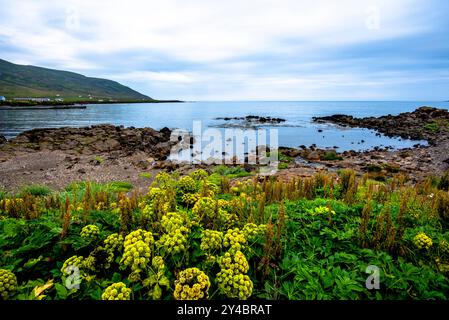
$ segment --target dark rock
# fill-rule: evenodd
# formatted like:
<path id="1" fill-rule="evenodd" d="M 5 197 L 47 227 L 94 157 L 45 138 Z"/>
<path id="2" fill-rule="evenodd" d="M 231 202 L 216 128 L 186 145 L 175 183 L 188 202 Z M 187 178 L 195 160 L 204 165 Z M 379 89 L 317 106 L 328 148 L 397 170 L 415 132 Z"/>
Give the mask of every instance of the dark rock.
<path id="1" fill-rule="evenodd" d="M 396 116 L 390 115 L 379 117 L 354 118 L 353 116 L 339 114 L 323 117 L 314 117 L 313 121 L 317 123 L 333 123 L 341 126 L 358 127 L 371 129 L 379 131 L 376 135 L 380 136 L 381 133 L 389 137 L 400 137 L 404 139 L 421 140 L 427 140 L 430 145 L 436 145 L 438 141 L 449 138 L 449 130 L 443 130 L 444 124 L 449 124 L 449 114 L 448 110 L 424 106 L 419 108 L 412 112 L 402 113 Z"/>
<path id="2" fill-rule="evenodd" d="M 4 136 L 0 135 L 0 145 L 7 143 L 7 140 Z"/>
<path id="3" fill-rule="evenodd" d="M 112 153 L 117 152 L 121 154 L 131 155 L 137 151 L 142 151 L 147 153 L 157 159 L 164 159 L 169 155 L 171 148 L 175 143 L 170 141 L 171 130 L 167 128 L 163 128 L 160 132 L 150 128 L 131 128 L 118 127 L 111 125 L 98 125 L 94 126 L 81 128 L 67 128 L 35 129 L 21 133 L 19 136 L 10 141 L 13 145 L 23 149 L 42 150 L 46 149 L 51 150 L 63 150 L 69 153 L 80 153 L 86 155 L 102 153 Z"/>

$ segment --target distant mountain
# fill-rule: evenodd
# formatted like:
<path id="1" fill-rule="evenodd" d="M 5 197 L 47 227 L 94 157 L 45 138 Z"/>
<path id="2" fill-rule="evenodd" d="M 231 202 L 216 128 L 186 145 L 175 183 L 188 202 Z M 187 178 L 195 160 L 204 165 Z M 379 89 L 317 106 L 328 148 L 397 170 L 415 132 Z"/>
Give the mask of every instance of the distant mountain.
<path id="1" fill-rule="evenodd" d="M 114 81 L 103 79 L 86 77 L 80 74 L 64 71 L 43 68 L 41 67 L 19 65 L 0 59 L 0 96 L 4 96 L 8 99 L 15 98 L 52 98 L 59 97 L 68 100 L 89 100 L 89 95 L 94 100 L 117 100 L 122 101 L 153 100 L 153 99 L 119 83 Z"/>

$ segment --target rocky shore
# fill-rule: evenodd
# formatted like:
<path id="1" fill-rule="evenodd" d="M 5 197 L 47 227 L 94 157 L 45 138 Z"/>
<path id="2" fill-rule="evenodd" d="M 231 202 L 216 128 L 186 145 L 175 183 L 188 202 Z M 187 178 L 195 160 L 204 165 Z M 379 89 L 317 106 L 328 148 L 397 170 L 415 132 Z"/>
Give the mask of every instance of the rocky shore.
<path id="1" fill-rule="evenodd" d="M 151 181 L 147 179 L 162 170 L 186 172 L 199 167 L 186 164 L 173 163 L 167 159 L 173 146 L 177 142 L 170 141 L 171 129 L 165 128 L 159 131 L 149 128 L 138 128 L 108 125 L 97 125 L 92 127 L 78 128 L 36 129 L 24 132 L 17 137 L 8 141 L 0 135 L 0 190 L 16 190 L 23 186 L 33 184 L 44 184 L 56 189 L 60 189 L 75 181 L 93 181 L 102 183 L 114 181 L 128 181 L 138 188 L 146 189 Z M 361 174 L 368 173 L 374 178 L 381 179 L 401 173 L 416 181 L 431 175 L 439 175 L 449 168 L 449 114 L 447 110 L 426 107 L 422 107 L 413 112 L 374 118 L 356 118 L 344 115 L 316 118 L 312 121 L 323 123 L 332 123 L 339 126 L 370 128 L 389 136 L 427 140 L 428 146 L 417 145 L 413 148 L 399 150 L 379 149 L 362 152 L 348 151 L 340 153 L 335 150 L 324 150 L 311 146 L 303 146 L 297 149 L 287 148 L 280 148 L 282 168 L 275 174 L 282 179 L 300 176 L 309 176 L 321 171 L 335 172 L 340 169 L 349 168 L 356 170 Z M 250 165 L 244 165 L 246 171 L 257 169 Z M 200 165 L 207 170 L 211 168 L 205 165 Z M 249 121 L 258 121 L 261 119 L 253 119 Z M 248 121 L 244 118 L 239 120 Z"/>
<path id="2" fill-rule="evenodd" d="M 92 127 L 77 128 L 37 129 L 24 132 L 10 141 L 0 137 L 0 189 L 13 190 L 28 184 L 45 184 L 55 188 L 63 188 L 72 181 L 80 181 L 87 180 L 99 182 L 120 181 L 129 181 L 136 185 L 146 186 L 149 182 L 138 175 L 150 169 L 170 167 L 166 160 L 174 143 L 170 141 L 171 131 L 167 128 L 157 131 L 150 128 L 125 128 L 121 126 L 105 125 L 97 125 Z"/>
<path id="3" fill-rule="evenodd" d="M 343 167 L 350 166 L 363 172 L 377 172 L 392 173 L 401 172 L 406 173 L 418 179 L 428 175 L 438 175 L 449 169 L 449 110 L 423 106 L 412 112 L 402 113 L 396 116 L 390 115 L 379 117 L 357 118 L 347 115 L 334 115 L 326 117 L 317 117 L 312 120 L 317 123 L 330 123 L 344 127 L 355 127 L 372 129 L 389 137 L 400 137 L 405 139 L 424 140 L 428 141 L 428 146 L 417 145 L 413 148 L 394 151 L 384 149 L 380 149 L 363 152 L 350 151 L 339 154 L 343 160 L 336 164 Z"/>
<path id="4" fill-rule="evenodd" d="M 326 117 L 314 117 L 313 121 L 317 123 L 331 123 L 345 127 L 356 127 L 374 129 L 383 134 L 389 137 L 400 137 L 405 139 L 420 140 L 426 140 L 432 145 L 437 145 L 438 142 L 448 140 L 449 136 L 449 113 L 447 110 L 424 106 L 419 108 L 412 112 L 402 113 L 396 116 L 390 115 L 379 117 L 355 118 L 349 115 L 334 115 Z"/>

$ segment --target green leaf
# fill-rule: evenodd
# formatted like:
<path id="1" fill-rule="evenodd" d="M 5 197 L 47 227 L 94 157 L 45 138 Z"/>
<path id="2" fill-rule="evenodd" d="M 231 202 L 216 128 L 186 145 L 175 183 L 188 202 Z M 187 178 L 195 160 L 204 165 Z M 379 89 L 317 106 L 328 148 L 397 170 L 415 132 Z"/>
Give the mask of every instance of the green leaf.
<path id="1" fill-rule="evenodd" d="M 63 300 L 65 300 L 66 299 L 68 295 L 68 291 L 67 291 L 66 287 L 59 283 L 56 283 L 55 286 L 57 293 L 57 297 Z"/>

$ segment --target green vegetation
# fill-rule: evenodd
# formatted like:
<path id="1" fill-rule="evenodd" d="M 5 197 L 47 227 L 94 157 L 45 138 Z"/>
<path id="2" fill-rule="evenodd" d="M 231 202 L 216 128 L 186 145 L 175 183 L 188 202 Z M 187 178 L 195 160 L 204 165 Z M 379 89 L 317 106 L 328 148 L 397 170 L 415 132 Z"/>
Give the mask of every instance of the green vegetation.
<path id="1" fill-rule="evenodd" d="M 278 169 L 283 170 L 283 169 L 287 169 L 289 166 L 289 164 L 284 162 L 280 162 L 278 165 Z"/>
<path id="2" fill-rule="evenodd" d="M 84 182 L 71 184 L 65 191 L 45 195 L 17 194 L 4 194 L 0 201 L 0 299 L 60 300 L 69 299 L 139 300 L 148 299 L 358 299 L 366 300 L 399 299 L 449 299 L 449 193 L 444 190 L 447 178 L 436 179 L 430 178 L 413 186 L 400 173 L 384 183 L 372 180 L 368 174 L 359 178 L 353 170 L 343 170 L 337 174 L 320 174 L 307 178 L 294 178 L 288 181 L 256 177 L 241 181 L 231 180 L 218 172 L 230 173 L 220 167 L 211 175 L 202 169 L 185 176 L 160 172 L 146 194 L 133 193 L 123 194 L 129 184 L 118 182 L 103 185 Z M 372 268 L 379 270 L 379 289 L 366 288 Z"/>
<path id="3" fill-rule="evenodd" d="M 423 127 L 428 131 L 429 131 L 433 133 L 437 133 L 443 130 L 449 131 L 449 122 L 446 120 L 438 119 L 428 123 Z"/>
<path id="4" fill-rule="evenodd" d="M 49 187 L 42 185 L 32 185 L 22 188 L 21 193 L 22 196 L 28 195 L 37 196 L 46 196 L 51 194 L 53 192 L 52 191 Z"/>
<path id="5" fill-rule="evenodd" d="M 342 160 L 344 159 L 340 156 L 334 151 L 327 151 L 321 158 L 321 160 L 328 161 Z"/>
<path id="6" fill-rule="evenodd" d="M 143 172 L 144 173 L 140 173 L 139 176 L 143 178 L 150 179 L 151 179 L 152 176 L 151 173 Z"/>
<path id="7" fill-rule="evenodd" d="M 429 131 L 434 132 L 434 133 L 439 131 L 439 126 L 436 122 L 433 122 L 429 123 L 425 125 L 425 129 Z"/>
<path id="8" fill-rule="evenodd" d="M 7 99 L 16 98 L 40 97 L 43 98 L 63 98 L 65 103 L 70 102 L 98 100 L 140 101 L 144 100 L 148 101 L 152 101 L 152 99 L 116 82 L 103 79 L 91 78 L 71 72 L 55 70 L 31 66 L 16 65 L 0 59 L 0 86 L 1 90 L 0 95 L 4 95 Z"/>
<path id="9" fill-rule="evenodd" d="M 93 160 L 96 164 L 101 165 L 104 161 L 104 159 L 100 156 L 95 156 Z"/>
<path id="10" fill-rule="evenodd" d="M 248 172 L 242 167 L 240 166 L 233 166 L 235 167 L 223 165 L 218 165 L 213 168 L 213 173 L 220 174 L 218 175 L 224 176 L 230 179 L 234 178 L 245 177 L 249 176 L 252 174 Z"/>

